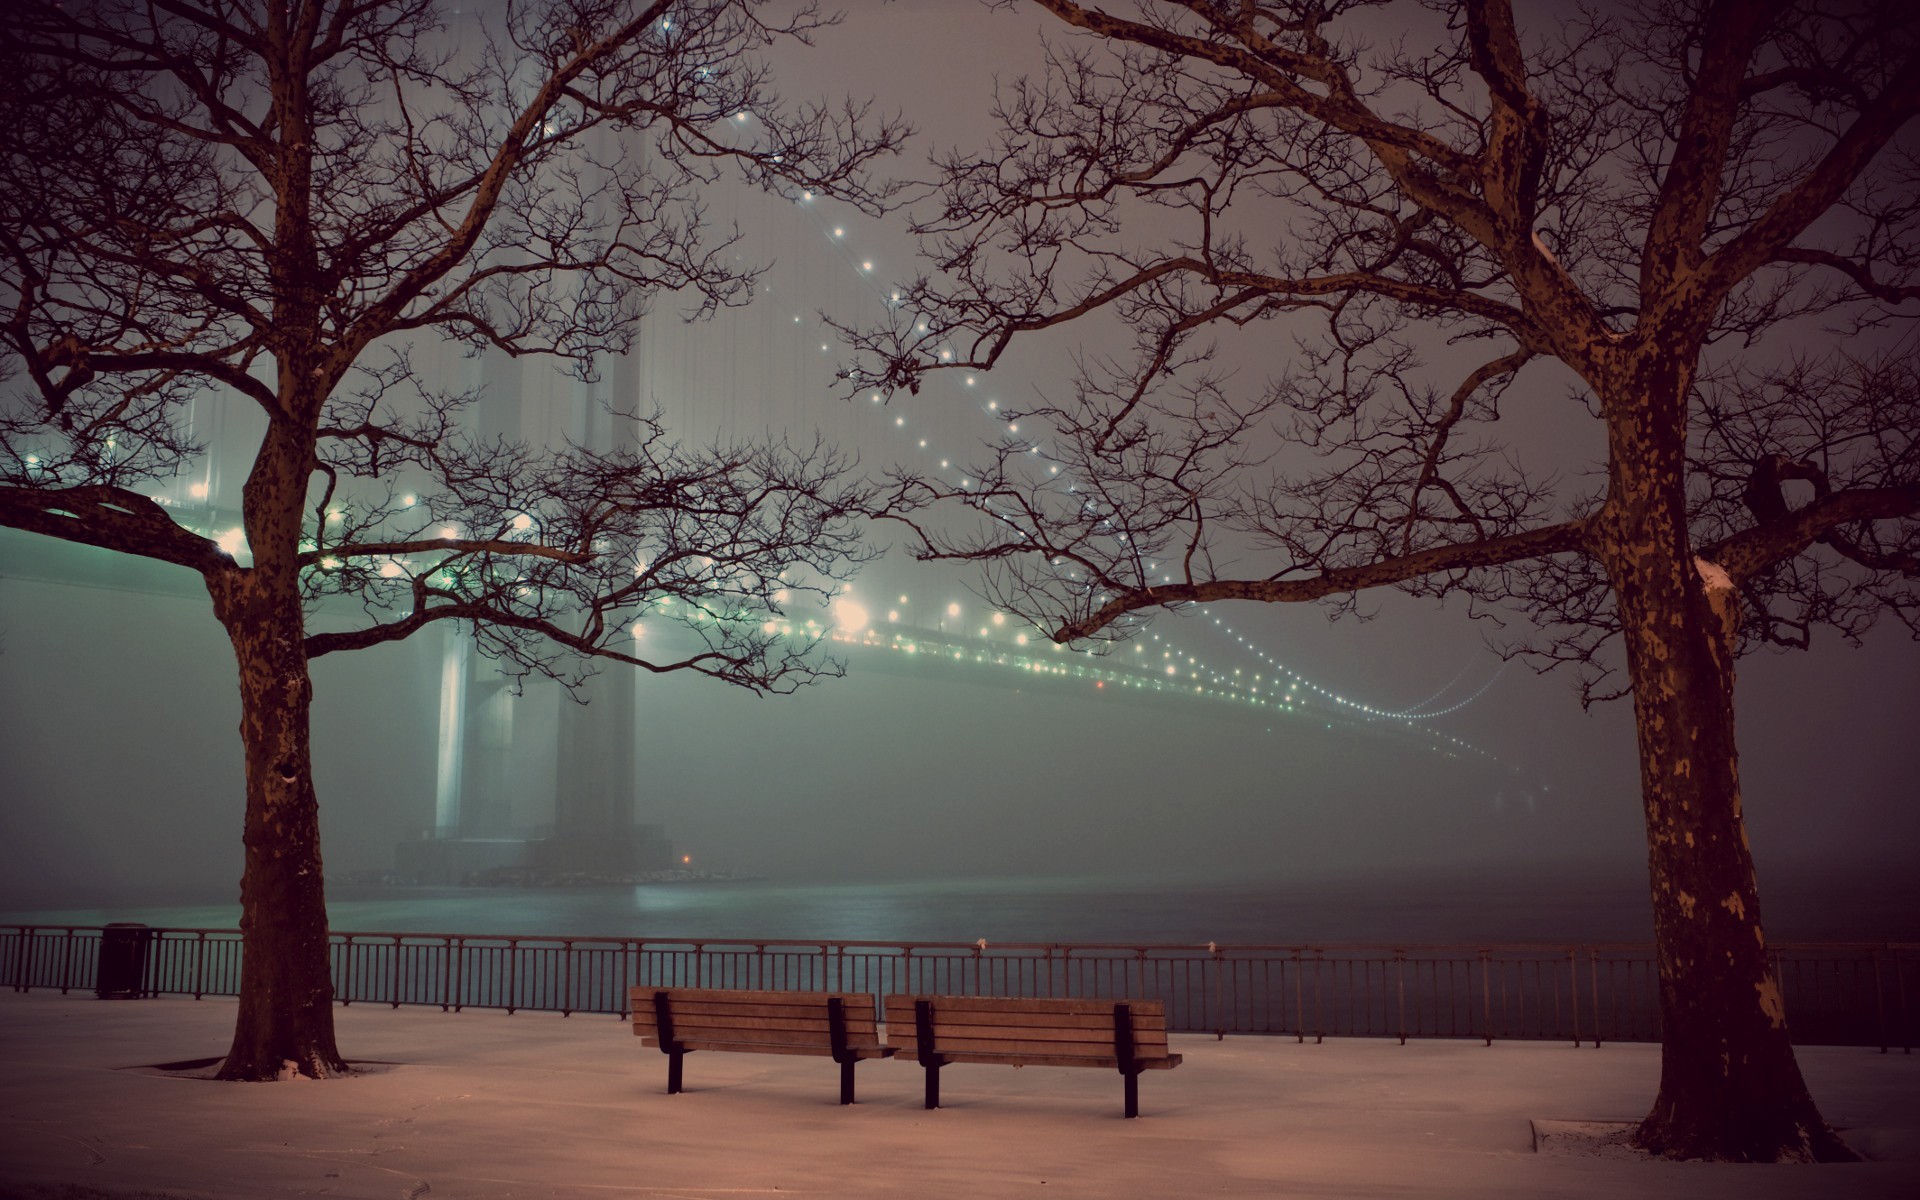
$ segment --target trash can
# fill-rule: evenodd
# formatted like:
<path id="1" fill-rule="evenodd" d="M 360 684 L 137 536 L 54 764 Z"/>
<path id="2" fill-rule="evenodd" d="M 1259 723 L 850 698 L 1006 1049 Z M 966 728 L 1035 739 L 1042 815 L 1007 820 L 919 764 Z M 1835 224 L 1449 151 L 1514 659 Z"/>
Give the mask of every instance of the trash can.
<path id="1" fill-rule="evenodd" d="M 96 997 L 101 998 L 139 998 L 149 994 L 146 985 L 147 958 L 153 931 L 148 926 L 138 923 L 109 923 L 102 930 L 96 978 Z"/>

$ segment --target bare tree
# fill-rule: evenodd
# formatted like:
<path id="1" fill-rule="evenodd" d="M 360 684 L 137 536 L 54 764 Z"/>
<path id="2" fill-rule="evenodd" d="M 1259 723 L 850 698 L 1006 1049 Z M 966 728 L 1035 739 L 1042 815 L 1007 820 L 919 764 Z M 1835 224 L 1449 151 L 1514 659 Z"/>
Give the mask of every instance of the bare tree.
<path id="1" fill-rule="evenodd" d="M 824 24 L 806 3 L 771 14 L 756 0 L 529 0 L 443 14 L 434 0 L 17 0 L 0 19 L 0 55 L 10 73 L 0 144 L 0 327 L 13 371 L 0 427 L 0 523 L 181 566 L 201 574 L 238 659 L 246 774 L 243 973 L 236 1035 L 222 1077 L 269 1080 L 289 1061 L 311 1077 L 338 1072 L 309 736 L 310 659 L 400 639 L 438 622 L 459 621 L 509 670 L 577 679 L 583 659 L 702 674 L 761 692 L 788 691 L 823 667 L 761 626 L 794 589 L 824 590 L 863 555 L 855 518 L 871 496 L 828 447 L 775 444 L 677 448 L 644 413 L 615 414 L 626 434 L 607 452 L 485 441 L 460 424 L 470 397 L 414 365 L 419 349 L 441 339 L 570 362 L 583 379 L 625 347 L 652 296 L 693 296 L 694 316 L 749 299 L 756 270 L 740 265 L 733 232 L 705 226 L 700 192 L 727 170 L 767 188 L 805 187 L 877 211 L 890 193 L 868 173 L 905 132 L 855 106 L 787 106 L 773 93 L 762 53 Z M 244 399 L 265 415 L 265 433 L 243 485 L 243 545 L 224 546 L 141 489 L 172 476 L 199 450 L 182 431 L 181 405 L 209 391 Z M 308 632 L 309 615 L 330 596 L 358 599 L 364 619 L 347 630 Z M 687 630 L 663 655 L 630 633 L 640 613 Z"/>
<path id="2" fill-rule="evenodd" d="M 1710 0 L 1630 4 L 1522 29 L 1506 0 L 1414 5 L 1236 0 L 1034 1 L 1080 34 L 1048 48 L 1045 75 L 1001 87 L 997 145 L 941 159 L 942 204 L 918 223 L 934 272 L 902 298 L 900 325 L 860 333 L 859 386 L 916 388 L 927 371 L 990 368 L 1011 345 L 1069 324 L 1098 338 L 1131 333 L 1131 350 L 1084 352 L 1072 395 L 1025 411 L 966 486 L 903 480 L 905 496 L 967 505 L 986 518 L 967 529 L 919 518 L 924 557 L 980 560 L 995 599 L 1071 639 L 1127 637 L 1152 610 L 1223 600 L 1351 602 L 1362 589 L 1387 586 L 1528 611 L 1536 634 L 1517 648 L 1581 666 L 1585 699 L 1629 690 L 1635 703 L 1665 1034 L 1660 1092 L 1636 1144 L 1667 1156 L 1759 1160 L 1850 1157 L 1817 1112 L 1798 1071 L 1766 945 L 1740 804 L 1733 705 L 1735 653 L 1761 643 L 1806 645 L 1821 624 L 1853 637 L 1886 612 L 1916 627 L 1920 483 L 1912 319 L 1920 297 L 1919 53 L 1914 6 Z M 1591 416 L 1599 464 L 1536 439 L 1501 437 L 1500 416 L 1538 413 L 1570 390 Z"/>

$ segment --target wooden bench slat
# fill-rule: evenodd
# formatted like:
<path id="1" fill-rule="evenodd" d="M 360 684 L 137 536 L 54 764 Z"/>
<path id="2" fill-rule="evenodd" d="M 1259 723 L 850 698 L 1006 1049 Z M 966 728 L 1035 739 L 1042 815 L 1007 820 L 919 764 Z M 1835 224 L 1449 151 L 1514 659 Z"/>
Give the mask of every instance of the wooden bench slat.
<path id="1" fill-rule="evenodd" d="M 677 1043 L 686 1051 L 715 1051 L 820 1056 L 820 1051 L 813 1048 L 786 1043 L 763 1043 L 728 1039 L 696 1040 L 675 1039 Z M 848 1052 L 855 1057 L 864 1059 L 895 1057 L 896 1048 L 876 1045 L 849 1045 Z M 643 1040 L 643 1047 L 658 1048 L 658 1038 L 649 1037 Z"/>
<path id="2" fill-rule="evenodd" d="M 828 1031 L 757 1030 L 749 1027 L 676 1023 L 672 1029 L 673 1040 L 684 1042 L 698 1038 L 769 1043 L 784 1043 L 811 1048 L 823 1054 L 832 1045 Z M 846 1040 L 848 1044 L 882 1044 L 874 1033 L 859 1034 L 850 1032 Z M 658 1029 L 646 1029 L 638 1035 L 644 1038 L 658 1036 Z"/>
<path id="3" fill-rule="evenodd" d="M 1048 1046 L 1056 1044 L 1091 1044 L 1095 1046 L 1114 1046 L 1114 1035 L 1086 1029 L 996 1029 L 991 1025 L 933 1025 L 933 1043 L 943 1046 L 960 1041 L 997 1041 Z M 1140 1037 L 1136 1034 L 1132 1044 L 1141 1055 L 1162 1052 L 1168 1047 L 1166 1037 Z M 890 1025 L 887 1029 L 887 1042 L 913 1044 L 920 1039 L 920 1031 L 909 1025 L 896 1029 Z"/>
<path id="4" fill-rule="evenodd" d="M 672 1037 L 675 1042 L 685 1044 L 698 1040 L 792 1045 L 800 1052 L 823 1055 L 829 1055 L 833 1046 L 827 1035 L 794 1037 L 784 1033 L 744 1030 L 721 1027 L 675 1027 Z M 870 1035 L 865 1037 L 850 1036 L 846 1041 L 847 1046 L 876 1046 L 885 1044 Z M 641 1035 L 644 1039 L 658 1039 L 658 1031 L 650 1031 Z"/>
<path id="5" fill-rule="evenodd" d="M 1024 1065 L 1070 1067 L 1091 1067 L 1112 1070 L 1117 1069 L 1117 1060 L 1111 1055 L 1101 1058 L 1086 1056 L 1051 1055 L 1047 1056 L 1022 1056 L 1020 1061 Z M 1005 1056 L 994 1054 L 975 1054 L 959 1053 L 948 1055 L 943 1053 L 942 1057 L 948 1063 L 998 1065 L 1008 1065 Z M 1141 1059 L 1137 1065 L 1142 1069 L 1170 1069 L 1181 1064 L 1181 1055 L 1175 1054 L 1162 1059 Z M 896 1061 L 914 1061 L 903 1052 L 895 1057 Z"/>
<path id="6" fill-rule="evenodd" d="M 819 1017 L 824 1020 L 825 998 L 820 998 L 815 1003 L 779 1005 L 756 1003 L 731 1003 L 708 1001 L 683 1001 L 676 998 L 671 1002 L 674 1013 L 751 1017 Z M 843 1007 L 848 1021 L 864 1019 L 869 1022 L 875 1021 L 875 1010 L 871 997 L 862 996 L 854 998 L 843 998 Z M 634 1011 L 651 1011 L 652 1001 L 648 994 Z"/>
<path id="7" fill-rule="evenodd" d="M 1105 1015 L 1110 1019 L 1115 1003 L 1128 1004 L 1136 1021 L 1149 1016 L 1164 1019 L 1164 1001 L 1120 998 L 1096 999 L 975 997 L 971 996 L 944 996 L 929 994 L 892 994 L 885 998 L 890 1013 L 897 1004 L 910 1017 L 918 1000 L 934 1000 L 938 1009 L 948 1011 L 1035 1013 L 1048 1016 L 1069 1015 Z"/>
<path id="8" fill-rule="evenodd" d="M 962 1024 L 987 1027 L 1050 1028 L 1065 1030 L 1112 1031 L 1113 1011 L 1111 1006 L 1097 1014 L 1056 1014 L 1040 1012 L 987 1011 L 958 1008 L 935 1003 L 935 1021 L 941 1024 Z M 1133 1028 L 1140 1033 L 1164 1033 L 1166 1028 L 1165 1015 L 1134 1013 Z M 886 1009 L 885 1018 L 890 1025 L 913 1023 L 917 1017 L 910 1003 L 904 1007 L 894 1006 Z"/>
<path id="9" fill-rule="evenodd" d="M 640 1000 L 650 1004 L 655 991 L 665 991 L 678 1003 L 719 1002 L 723 1003 L 797 1005 L 803 1006 L 823 1004 L 829 996 L 839 997 L 847 1006 L 864 1005 L 871 1011 L 873 1003 L 870 993 L 837 993 L 790 991 L 768 991 L 716 988 L 657 987 L 636 985 L 629 988 L 629 1000 Z"/>
<path id="10" fill-rule="evenodd" d="M 719 1014 L 683 1013 L 675 1007 L 670 1018 L 675 1029 L 695 1027 L 790 1031 L 795 1034 L 826 1036 L 831 1024 L 825 1016 L 815 1019 L 796 1017 L 731 1017 Z M 876 1032 L 875 1024 L 871 1019 L 861 1022 L 849 1019 L 843 1026 L 850 1037 L 861 1032 L 872 1037 Z M 635 1021 L 636 1027 L 653 1028 L 657 1022 L 649 1011 L 644 1017 Z"/>
<path id="11" fill-rule="evenodd" d="M 1079 1023 L 1069 1026 L 1051 1024 L 1007 1022 L 1003 1021 L 979 1022 L 970 1014 L 955 1015 L 943 1014 L 936 1010 L 934 1017 L 934 1027 L 937 1032 L 951 1031 L 958 1036 L 994 1036 L 1017 1030 L 1018 1035 L 1059 1040 L 1112 1039 L 1114 1026 L 1112 1014 L 1098 1023 Z M 1136 1042 L 1165 1044 L 1167 1037 L 1166 1029 L 1144 1028 L 1136 1022 L 1133 1027 Z M 917 1027 L 917 1022 L 910 1016 L 890 1022 L 888 1027 L 906 1032 Z"/>
<path id="12" fill-rule="evenodd" d="M 1028 1040 L 1017 1038 L 963 1038 L 940 1035 L 934 1044 L 938 1053 L 944 1056 L 950 1052 L 993 1053 L 1015 1057 L 1032 1055 L 1114 1057 L 1113 1039 L 1060 1042 Z M 902 1041 L 903 1052 L 918 1053 L 918 1043 Z"/>

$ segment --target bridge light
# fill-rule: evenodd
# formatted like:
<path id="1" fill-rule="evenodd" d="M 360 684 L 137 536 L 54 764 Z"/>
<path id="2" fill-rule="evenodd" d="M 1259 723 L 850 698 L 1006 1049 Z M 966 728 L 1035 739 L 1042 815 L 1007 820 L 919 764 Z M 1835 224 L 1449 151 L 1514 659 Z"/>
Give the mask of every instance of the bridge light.
<path id="1" fill-rule="evenodd" d="M 843 632 L 851 634 L 858 633 L 867 628 L 869 621 L 869 615 L 865 607 L 850 599 L 843 597 L 835 602 L 833 606 L 837 627 Z"/>

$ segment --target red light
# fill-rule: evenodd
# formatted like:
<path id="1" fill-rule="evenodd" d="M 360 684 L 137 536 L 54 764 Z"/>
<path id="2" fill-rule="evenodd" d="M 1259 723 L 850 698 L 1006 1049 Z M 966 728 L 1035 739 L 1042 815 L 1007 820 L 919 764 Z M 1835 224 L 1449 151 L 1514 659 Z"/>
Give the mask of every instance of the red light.
<path id="1" fill-rule="evenodd" d="M 1096 682 L 1096 689 L 1104 689 L 1104 681 Z"/>

